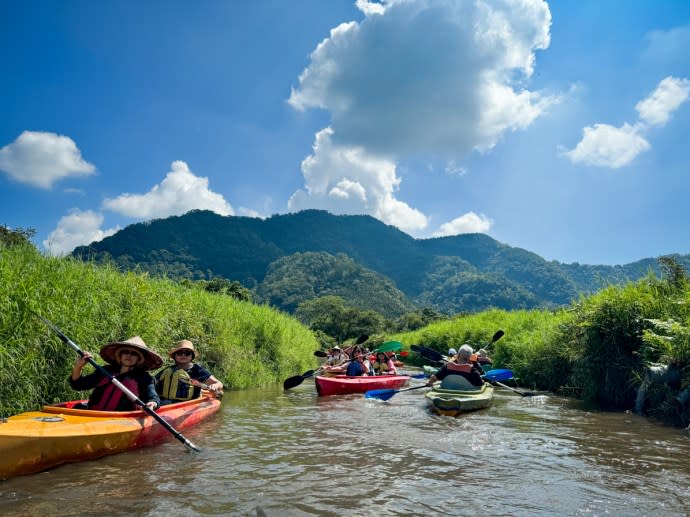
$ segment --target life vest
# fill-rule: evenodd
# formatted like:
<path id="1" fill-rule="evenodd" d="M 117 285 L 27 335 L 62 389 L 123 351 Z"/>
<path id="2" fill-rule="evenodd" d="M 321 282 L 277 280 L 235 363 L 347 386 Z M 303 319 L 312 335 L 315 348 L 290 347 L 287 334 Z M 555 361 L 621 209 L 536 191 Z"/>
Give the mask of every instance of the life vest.
<path id="1" fill-rule="evenodd" d="M 125 396 L 122 390 L 121 390 L 112 383 L 110 378 L 106 377 L 100 381 L 97 387 L 104 387 L 102 395 L 98 401 L 94 404 L 89 405 L 89 409 L 103 411 L 116 411 L 122 397 Z M 127 377 L 118 381 L 123 385 L 139 398 L 139 390 L 137 380 L 131 377 Z"/>
<path id="2" fill-rule="evenodd" d="M 449 362 L 446 366 L 449 373 L 466 373 L 468 374 L 472 372 L 472 365 L 466 363 L 460 364 L 453 362 Z"/>
<path id="3" fill-rule="evenodd" d="M 380 363 L 378 362 L 374 362 L 373 365 L 373 369 L 376 375 L 383 375 L 388 373 L 389 369 L 387 362 Z"/>
<path id="4" fill-rule="evenodd" d="M 195 387 L 190 384 L 191 379 L 187 371 L 174 366 L 170 366 L 163 370 L 158 378 L 159 387 L 158 391 L 162 399 L 175 400 L 190 400 L 197 397 L 199 393 L 195 393 Z"/>

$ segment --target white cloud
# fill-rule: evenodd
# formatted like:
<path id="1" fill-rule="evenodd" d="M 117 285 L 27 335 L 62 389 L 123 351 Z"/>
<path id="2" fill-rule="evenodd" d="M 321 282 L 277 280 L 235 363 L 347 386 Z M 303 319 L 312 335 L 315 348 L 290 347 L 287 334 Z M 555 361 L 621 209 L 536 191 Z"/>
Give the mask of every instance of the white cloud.
<path id="1" fill-rule="evenodd" d="M 650 125 L 657 126 L 662 126 L 667 123 L 672 113 L 682 104 L 687 101 L 690 91 L 690 80 L 674 78 L 669 76 L 662 80 L 652 94 L 638 103 L 635 107 L 639 114 L 642 121 Z"/>
<path id="2" fill-rule="evenodd" d="M 597 124 L 583 129 L 583 138 L 572 151 L 563 152 L 572 162 L 601 167 L 619 168 L 629 164 L 640 153 L 649 149 L 651 145 L 639 134 L 641 126 L 631 126 L 626 123 L 620 129 L 606 124 Z"/>
<path id="3" fill-rule="evenodd" d="M 519 81 L 532 75 L 535 61 L 534 52 L 549 46 L 551 16 L 548 5 L 540 0 L 469 1 L 465 2 L 430 0 L 393 0 L 380 4 L 360 1 L 356 4 L 366 15 L 364 21 L 344 23 L 333 29 L 311 54 L 311 62 L 299 77 L 299 86 L 292 91 L 289 102 L 296 109 L 323 108 L 331 113 L 335 144 L 365 148 L 371 153 L 399 158 L 407 153 L 437 151 L 456 159 L 474 149 L 485 151 L 492 148 L 506 131 L 527 128 L 556 98 L 524 89 Z"/>
<path id="4" fill-rule="evenodd" d="M 50 189 L 55 181 L 71 176 L 86 176 L 94 173 L 96 167 L 82 159 L 81 153 L 72 139 L 66 136 L 45 132 L 24 131 L 14 142 L 0 149 L 0 169 L 17 181 L 45 189 Z"/>
<path id="5" fill-rule="evenodd" d="M 640 121 L 633 125 L 626 123 L 620 128 L 605 124 L 599 123 L 583 129 L 583 138 L 574 149 L 561 153 L 575 163 L 601 167 L 618 168 L 628 165 L 642 152 L 649 150 L 651 146 L 645 137 L 651 126 L 663 126 L 678 107 L 687 100 L 690 93 L 690 81 L 686 79 L 679 79 L 667 76 L 648 97 L 637 103 L 635 107 L 640 116 Z"/>
<path id="6" fill-rule="evenodd" d="M 466 233 L 487 233 L 493 224 L 492 220 L 484 215 L 478 215 L 473 212 L 469 212 L 449 222 L 442 224 L 437 231 L 433 233 L 433 237 L 439 237 L 456 235 Z"/>
<path id="7" fill-rule="evenodd" d="M 179 215 L 194 209 L 201 209 L 210 210 L 222 215 L 234 215 L 231 205 L 221 195 L 210 190 L 208 178 L 195 176 L 184 161 L 173 161 L 171 170 L 160 184 L 156 185 L 146 194 L 123 194 L 113 199 L 105 199 L 102 204 L 103 208 L 129 217 L 146 219 L 167 217 L 173 215 Z"/>
<path id="8" fill-rule="evenodd" d="M 77 246 L 90 244 L 91 242 L 98 241 L 119 231 L 119 226 L 106 230 L 101 230 L 100 228 L 103 222 L 103 215 L 90 210 L 82 211 L 78 209 L 72 209 L 68 215 L 62 217 L 59 221 L 57 226 L 43 242 L 44 247 L 51 255 L 61 255 L 70 253 Z"/>
<path id="9" fill-rule="evenodd" d="M 316 135 L 313 151 L 301 164 L 306 186 L 293 194 L 288 203 L 289 209 L 321 208 L 337 213 L 369 214 L 410 233 L 419 233 L 429 225 L 427 216 L 396 197 L 401 181 L 397 169 L 397 162 L 416 154 L 439 154 L 450 164 L 449 173 L 464 174 L 464 169 L 455 161 L 473 150 L 484 152 L 494 147 L 506 131 L 525 129 L 558 98 L 525 89 L 523 81 L 533 74 L 535 62 L 535 51 L 549 47 L 551 16 L 547 3 L 541 0 L 464 1 L 438 0 L 391 0 L 378 2 L 357 0 L 356 6 L 366 15 L 361 22 L 346 22 L 332 29 L 328 37 L 315 48 L 288 101 L 296 109 L 322 108 L 330 113 L 331 125 Z M 466 226 L 483 228 L 486 224 L 464 219 Z"/>
<path id="10" fill-rule="evenodd" d="M 302 170 L 305 181 L 305 190 L 299 190 L 292 195 L 287 206 L 294 211 L 309 208 L 320 208 L 339 214 L 369 214 L 385 222 L 396 226 L 406 231 L 415 231 L 423 229 L 427 226 L 427 218 L 419 211 L 396 199 L 394 195 L 401 181 L 397 176 L 395 163 L 387 159 L 375 156 L 360 147 L 339 146 L 332 142 L 333 131 L 329 127 L 317 133 L 313 149 L 313 154 L 303 160 Z"/>

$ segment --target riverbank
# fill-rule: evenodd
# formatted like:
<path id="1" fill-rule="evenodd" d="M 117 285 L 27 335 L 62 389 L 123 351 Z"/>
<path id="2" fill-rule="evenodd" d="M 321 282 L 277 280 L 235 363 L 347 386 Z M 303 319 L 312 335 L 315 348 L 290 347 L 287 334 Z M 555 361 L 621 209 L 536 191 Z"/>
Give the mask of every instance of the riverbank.
<path id="1" fill-rule="evenodd" d="M 313 351 L 320 347 L 312 333 L 295 319 L 268 307 L 237 300 L 229 296 L 186 287 L 165 279 L 153 279 L 144 274 L 122 273 L 109 266 L 97 266 L 66 258 L 45 257 L 30 245 L 0 246 L 0 352 L 0 417 L 39 407 L 43 404 L 73 399 L 80 395 L 70 388 L 67 379 L 76 358 L 75 352 L 60 341 L 33 313 L 39 314 L 51 321 L 84 350 L 97 354 L 103 344 L 137 335 L 164 357 L 173 343 L 180 339 L 191 339 L 199 351 L 200 362 L 225 382 L 228 389 L 239 389 L 280 383 L 285 378 L 314 367 Z"/>

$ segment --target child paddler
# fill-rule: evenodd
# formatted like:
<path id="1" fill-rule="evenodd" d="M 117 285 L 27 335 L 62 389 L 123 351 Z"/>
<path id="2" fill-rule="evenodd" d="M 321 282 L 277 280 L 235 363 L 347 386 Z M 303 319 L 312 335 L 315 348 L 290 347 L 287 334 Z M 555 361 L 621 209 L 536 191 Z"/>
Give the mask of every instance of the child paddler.
<path id="1" fill-rule="evenodd" d="M 221 394 L 224 385 L 206 369 L 195 363 L 196 353 L 192 342 L 186 339 L 177 342 L 169 352 L 169 356 L 175 361 L 175 365 L 170 365 L 156 374 L 156 388 L 162 399 L 162 405 L 198 398 L 201 393 L 201 387 L 193 385 L 192 381 L 197 381 L 204 384 L 212 393 Z"/>

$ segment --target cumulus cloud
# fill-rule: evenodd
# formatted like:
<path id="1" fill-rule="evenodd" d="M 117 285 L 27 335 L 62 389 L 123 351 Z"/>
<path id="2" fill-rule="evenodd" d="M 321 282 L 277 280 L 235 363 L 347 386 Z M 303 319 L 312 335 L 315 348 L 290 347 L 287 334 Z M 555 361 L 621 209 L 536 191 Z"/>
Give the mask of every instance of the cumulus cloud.
<path id="1" fill-rule="evenodd" d="M 331 30 L 330 36 L 320 43 L 311 55 L 311 62 L 299 77 L 299 86 L 292 91 L 289 102 L 296 109 L 321 108 L 330 111 L 335 142 L 341 145 L 366 146 L 368 152 L 398 157 L 416 151 L 435 151 L 458 157 L 473 149 L 486 150 L 493 148 L 504 132 L 528 127 L 557 98 L 524 89 L 519 81 L 532 75 L 536 50 L 548 48 L 551 15 L 547 4 L 540 0 L 507 0 L 500 2 L 477 1 L 465 2 L 429 0 L 393 0 L 384 4 L 361 2 L 356 3 L 366 16 L 363 21 L 345 23 Z"/>
<path id="2" fill-rule="evenodd" d="M 62 217 L 59 221 L 57 226 L 49 235 L 47 239 L 43 241 L 43 245 L 47 252 L 53 255 L 62 255 L 70 253 L 77 246 L 90 244 L 92 242 L 101 240 L 119 231 L 119 226 L 106 230 L 100 229 L 104 219 L 102 214 L 90 210 L 82 211 L 78 209 L 72 209 L 68 215 Z"/>
<path id="3" fill-rule="evenodd" d="M 293 194 L 288 205 L 291 209 L 322 208 L 338 213 L 366 213 L 414 234 L 428 226 L 428 217 L 396 197 L 401 181 L 396 169 L 398 162 L 417 153 L 435 153 L 454 165 L 448 170 L 461 175 L 465 170 L 455 162 L 473 150 L 486 152 L 492 149 L 506 132 L 525 129 L 559 99 L 544 93 L 526 90 L 524 82 L 534 71 L 536 50 L 549 47 L 551 16 L 547 3 L 541 0 L 517 0 L 460 2 L 447 0 L 391 0 L 383 2 L 357 0 L 356 5 L 364 15 L 362 22 L 347 22 L 338 26 L 315 48 L 288 101 L 296 109 L 320 108 L 330 112 L 331 125 L 316 135 L 313 154 L 301 163 L 306 186 Z"/>
<path id="4" fill-rule="evenodd" d="M 600 167 L 619 168 L 628 165 L 641 153 L 652 148 L 646 137 L 651 126 L 661 126 L 665 125 L 675 110 L 688 99 L 690 92 L 690 81 L 666 76 L 649 96 L 636 104 L 635 108 L 639 114 L 639 121 L 633 125 L 625 123 L 620 127 L 616 127 L 606 124 L 598 123 L 583 129 L 583 137 L 574 149 L 561 153 L 574 163 Z"/>
<path id="5" fill-rule="evenodd" d="M 96 167 L 83 159 L 80 151 L 73 140 L 69 137 L 48 132 L 23 131 L 14 142 L 0 149 L 0 170 L 5 172 L 16 181 L 45 189 L 50 189 L 55 181 L 71 176 L 87 176 L 94 173 Z"/>
<path id="6" fill-rule="evenodd" d="M 638 103 L 635 107 L 639 114 L 641 120 L 649 125 L 662 126 L 667 123 L 672 113 L 682 104 L 687 101 L 690 91 L 690 80 L 671 77 L 666 77 L 659 84 L 652 94 Z"/>
<path id="7" fill-rule="evenodd" d="M 317 133 L 312 154 L 302 161 L 302 170 L 305 181 L 305 188 L 294 193 L 288 203 L 288 207 L 295 211 L 308 208 L 319 208 L 326 209 L 334 213 L 369 214 L 389 224 L 393 224 L 406 231 L 414 231 L 424 229 L 427 225 L 427 218 L 419 211 L 396 199 L 393 195 L 401 183 L 396 174 L 396 166 L 393 161 L 372 155 L 362 147 L 339 146 L 332 142 L 333 129 L 327 128 Z"/>
<path id="8" fill-rule="evenodd" d="M 466 233 L 487 233 L 493 224 L 492 220 L 484 215 L 478 215 L 473 212 L 469 212 L 449 222 L 442 224 L 437 231 L 433 233 L 433 237 L 438 237 L 449 236 Z"/>
<path id="9" fill-rule="evenodd" d="M 233 209 L 223 196 L 210 190 L 208 178 L 195 176 L 184 161 L 174 161 L 170 170 L 163 181 L 144 194 L 123 194 L 113 199 L 105 199 L 102 204 L 103 208 L 129 217 L 145 219 L 160 218 L 182 214 L 194 209 L 203 209 L 213 211 L 221 215 L 234 215 Z"/>
<path id="10" fill-rule="evenodd" d="M 640 134 L 641 126 L 631 126 L 625 123 L 620 129 L 606 124 L 596 124 L 592 126 L 583 128 L 583 138 L 573 150 L 564 153 L 572 162 L 601 167 L 619 168 L 629 164 L 642 152 L 650 149 L 650 144 Z"/>

